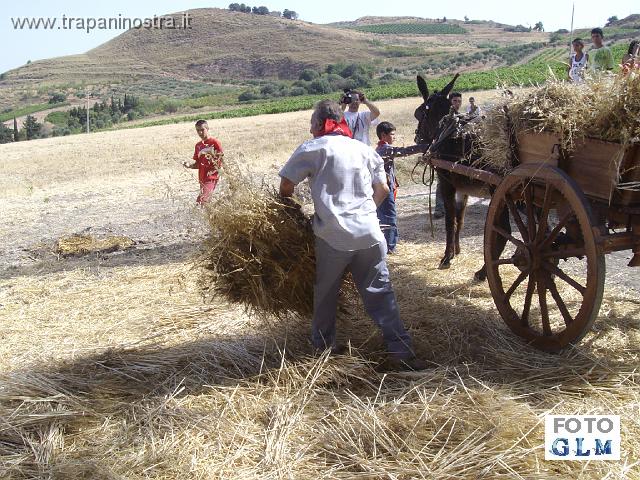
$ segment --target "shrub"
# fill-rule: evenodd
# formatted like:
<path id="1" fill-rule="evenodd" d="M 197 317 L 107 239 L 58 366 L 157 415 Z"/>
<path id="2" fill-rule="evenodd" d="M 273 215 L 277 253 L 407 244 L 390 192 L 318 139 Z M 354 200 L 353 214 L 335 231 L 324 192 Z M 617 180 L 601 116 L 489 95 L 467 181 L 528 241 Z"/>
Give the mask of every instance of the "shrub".
<path id="1" fill-rule="evenodd" d="M 320 73 L 315 70 L 311 69 L 305 69 L 300 73 L 299 78 L 301 80 L 308 81 L 312 81 L 320 77 Z"/>
<path id="2" fill-rule="evenodd" d="M 330 93 L 332 89 L 329 83 L 326 79 L 317 79 L 309 83 L 309 92 L 313 94 L 323 94 Z"/>
<path id="3" fill-rule="evenodd" d="M 177 101 L 169 99 L 167 99 L 163 101 L 162 110 L 164 113 L 175 113 L 178 111 L 179 105 Z"/>
<path id="4" fill-rule="evenodd" d="M 278 93 L 279 87 L 278 85 L 272 83 L 268 83 L 261 87 L 260 92 L 262 95 L 267 96 L 272 96 Z"/>
<path id="5" fill-rule="evenodd" d="M 238 100 L 242 102 L 255 100 L 260 98 L 261 97 L 254 92 L 249 90 L 244 92 L 243 92 L 238 96 Z"/>
<path id="6" fill-rule="evenodd" d="M 60 92 L 55 92 L 50 94 L 48 102 L 50 104 L 61 103 L 65 102 L 67 98 L 66 95 Z"/>
<path id="7" fill-rule="evenodd" d="M 379 83 L 384 85 L 385 84 L 391 83 L 398 80 L 398 76 L 392 73 L 386 73 L 379 78 Z"/>

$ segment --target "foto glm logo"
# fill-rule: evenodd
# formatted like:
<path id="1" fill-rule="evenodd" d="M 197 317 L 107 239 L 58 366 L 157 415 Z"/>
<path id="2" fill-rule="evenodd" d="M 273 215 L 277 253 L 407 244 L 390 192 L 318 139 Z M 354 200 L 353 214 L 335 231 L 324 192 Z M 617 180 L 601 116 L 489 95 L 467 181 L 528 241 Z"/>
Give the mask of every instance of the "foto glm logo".
<path id="1" fill-rule="evenodd" d="M 546 415 L 545 420 L 545 460 L 620 460 L 620 415 L 575 415 L 571 416 L 555 415 Z"/>

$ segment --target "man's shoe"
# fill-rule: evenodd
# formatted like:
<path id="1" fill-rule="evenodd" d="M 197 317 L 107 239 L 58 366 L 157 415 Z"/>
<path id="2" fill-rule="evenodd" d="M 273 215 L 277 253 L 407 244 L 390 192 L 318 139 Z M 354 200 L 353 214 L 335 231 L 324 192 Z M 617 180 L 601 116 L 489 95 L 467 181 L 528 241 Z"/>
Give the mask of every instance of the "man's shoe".
<path id="1" fill-rule="evenodd" d="M 335 355 L 340 355 L 344 354 L 348 352 L 348 346 L 346 345 L 337 345 L 330 348 L 330 352 L 328 353 Z M 322 355 L 329 349 L 325 348 L 315 348 L 314 346 L 313 351 L 313 356 L 317 357 Z"/>
<path id="2" fill-rule="evenodd" d="M 423 360 L 416 357 L 412 357 L 404 360 L 396 360 L 394 363 L 398 371 L 419 371 L 424 370 L 428 368 L 427 362 Z"/>

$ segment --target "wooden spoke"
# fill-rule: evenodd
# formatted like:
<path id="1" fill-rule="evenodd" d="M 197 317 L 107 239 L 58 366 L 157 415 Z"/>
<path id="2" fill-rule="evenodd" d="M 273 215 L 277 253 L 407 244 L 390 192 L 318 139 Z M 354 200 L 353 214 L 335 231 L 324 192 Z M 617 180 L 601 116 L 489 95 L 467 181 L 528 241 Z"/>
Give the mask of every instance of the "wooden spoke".
<path id="1" fill-rule="evenodd" d="M 558 267 L 554 265 L 550 264 L 546 264 L 545 268 L 552 273 L 553 273 L 580 292 L 584 296 L 587 289 L 581 285 L 576 281 L 570 277 L 562 270 Z"/>
<path id="2" fill-rule="evenodd" d="M 528 237 L 528 241 L 531 242 L 535 239 L 536 235 L 536 224 L 534 212 L 533 197 L 533 187 L 530 183 L 525 189 L 526 202 L 527 216 L 528 219 L 527 224 L 529 236 Z"/>
<path id="3" fill-rule="evenodd" d="M 525 327 L 529 325 L 529 315 L 533 293 L 534 293 L 535 283 L 533 279 L 533 275 L 530 275 L 528 281 L 527 290 L 525 296 L 525 300 L 523 309 L 521 317 L 521 324 Z"/>
<path id="4" fill-rule="evenodd" d="M 484 254 L 488 284 L 498 312 L 512 331 L 531 345 L 542 350 L 557 352 L 570 344 L 578 342 L 590 329 L 597 316 L 604 289 L 605 267 L 604 255 L 599 248 L 594 227 L 598 225 L 590 203 L 581 188 L 566 172 L 552 165 L 533 163 L 520 165 L 506 175 L 493 193 L 487 216 L 484 232 Z M 561 259 L 570 260 L 571 269 L 562 269 L 559 264 Z M 507 213 L 513 225 L 513 233 L 503 222 Z M 515 253 L 502 253 L 505 242 L 511 252 L 515 246 Z M 524 201 L 527 208 L 518 210 L 518 200 Z M 573 296 L 570 303 L 564 295 L 565 291 Z M 587 272 L 586 278 L 582 279 L 582 272 Z M 501 264 L 514 267 L 501 268 Z M 574 294 L 574 290 L 580 293 L 581 297 Z"/>
<path id="5" fill-rule="evenodd" d="M 522 282 L 526 277 L 529 273 L 525 271 L 526 272 L 521 272 L 520 274 L 512 285 L 509 289 L 505 294 L 507 301 Z"/>
<path id="6" fill-rule="evenodd" d="M 528 237 L 528 232 L 527 228 L 522 219 L 519 213 L 515 204 L 511 198 L 507 196 L 505 199 L 509 210 L 516 223 L 522 237 L 525 241 Z"/>
<path id="7" fill-rule="evenodd" d="M 563 317 L 566 326 L 568 326 L 573 322 L 573 318 L 561 297 L 553 280 L 549 275 L 548 280 L 548 284 L 549 290 L 555 302 Z"/>
<path id="8" fill-rule="evenodd" d="M 517 239 L 500 227 L 496 226 L 497 225 L 492 225 L 493 230 L 500 235 L 509 240 L 516 245 L 521 247 L 526 248 L 525 244 L 521 241 Z"/>
<path id="9" fill-rule="evenodd" d="M 574 214 L 572 211 L 568 211 L 562 218 L 555 228 L 551 231 L 549 235 L 540 246 L 540 250 L 544 250 L 548 248 L 555 239 L 560 232 L 566 225 L 570 219 Z"/>
<path id="10" fill-rule="evenodd" d="M 544 258 L 556 258 L 561 259 L 559 258 L 581 257 L 587 254 L 584 248 L 569 248 L 565 249 L 555 250 L 543 252 L 540 255 Z"/>
<path id="11" fill-rule="evenodd" d="M 542 240 L 542 237 L 548 225 L 548 217 L 551 205 L 551 197 L 552 199 L 551 190 L 551 185 L 547 183 L 544 196 L 542 211 L 539 219 L 538 226 L 538 230 L 536 234 L 535 242 L 538 243 Z"/>
<path id="12" fill-rule="evenodd" d="M 513 265 L 514 263 L 514 259 L 512 258 L 506 258 L 502 259 L 494 260 L 492 261 L 492 265 Z"/>
<path id="13" fill-rule="evenodd" d="M 551 336 L 552 334 L 550 323 L 547 303 L 546 298 L 546 290 L 547 288 L 544 279 L 540 273 L 538 276 L 537 283 L 538 297 L 540 306 L 540 310 L 544 336 Z"/>

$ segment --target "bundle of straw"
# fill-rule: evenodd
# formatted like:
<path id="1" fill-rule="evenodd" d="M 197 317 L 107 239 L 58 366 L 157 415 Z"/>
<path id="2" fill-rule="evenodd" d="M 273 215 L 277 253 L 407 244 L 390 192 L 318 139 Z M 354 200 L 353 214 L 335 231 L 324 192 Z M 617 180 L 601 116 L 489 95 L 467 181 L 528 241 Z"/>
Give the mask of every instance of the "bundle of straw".
<path id="1" fill-rule="evenodd" d="M 131 238 L 124 236 L 110 236 L 100 239 L 90 235 L 76 234 L 58 239 L 54 247 L 54 252 L 62 256 L 78 256 L 93 253 L 110 253 L 119 250 L 124 250 L 134 246 L 135 242 Z"/>
<path id="2" fill-rule="evenodd" d="M 218 195 L 207 207 L 207 217 L 210 230 L 201 259 L 204 271 L 201 281 L 202 288 L 209 293 L 221 295 L 230 302 L 243 304 L 254 313 L 269 314 L 280 317 L 292 312 L 301 315 L 310 315 L 313 307 L 313 288 L 315 272 L 314 238 L 310 219 L 295 200 L 281 198 L 272 187 L 256 186 L 239 174 L 228 171 L 224 172 L 228 182 L 228 191 Z"/>
<path id="3" fill-rule="evenodd" d="M 518 134 L 530 131 L 537 132 L 551 132 L 557 134 L 564 150 L 571 153 L 578 141 L 588 137 L 618 143 L 625 147 L 632 143 L 640 142 L 640 74 L 633 72 L 627 75 L 604 75 L 587 78 L 584 83 L 576 84 L 553 78 L 544 84 L 523 95 L 510 95 L 486 111 L 486 121 L 477 124 L 476 131 L 480 139 L 481 162 L 506 170 L 512 168 L 509 154 L 512 143 Z"/>

